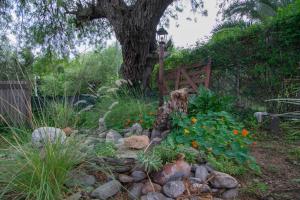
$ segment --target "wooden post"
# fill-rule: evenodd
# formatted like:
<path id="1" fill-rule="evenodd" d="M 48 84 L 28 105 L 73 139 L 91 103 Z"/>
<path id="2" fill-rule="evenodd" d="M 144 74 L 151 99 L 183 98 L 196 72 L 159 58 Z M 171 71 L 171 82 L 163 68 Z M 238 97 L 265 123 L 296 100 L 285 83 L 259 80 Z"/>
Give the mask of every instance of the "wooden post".
<path id="1" fill-rule="evenodd" d="M 164 101 L 163 99 L 164 91 L 164 80 L 163 82 L 164 75 L 163 77 L 164 71 L 163 66 L 164 62 L 163 64 L 164 52 L 164 44 L 165 43 L 161 42 L 159 44 L 160 49 L 159 47 L 159 78 L 158 82 L 159 92 L 159 106 L 162 106 Z"/>

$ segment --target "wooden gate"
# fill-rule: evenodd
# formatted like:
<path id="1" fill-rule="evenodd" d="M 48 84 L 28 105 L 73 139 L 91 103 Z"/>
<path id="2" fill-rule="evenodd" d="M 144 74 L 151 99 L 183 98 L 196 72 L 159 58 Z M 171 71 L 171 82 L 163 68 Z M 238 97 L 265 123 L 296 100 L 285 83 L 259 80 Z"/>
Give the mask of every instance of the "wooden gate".
<path id="1" fill-rule="evenodd" d="M 31 122 L 32 113 L 31 112 L 31 88 L 29 83 L 25 81 L 0 81 L 0 121 L 4 121 L 10 125 L 22 124 L 26 122 Z"/>
<path id="2" fill-rule="evenodd" d="M 166 95 L 170 93 L 171 91 L 183 88 L 188 88 L 190 93 L 196 93 L 198 89 L 198 88 L 201 84 L 207 88 L 209 88 L 210 83 L 211 69 L 211 59 L 207 59 L 209 60 L 205 64 L 201 63 L 195 64 L 189 66 L 185 65 L 178 67 L 178 68 L 166 71 L 164 77 L 165 77 L 164 84 L 164 94 Z"/>

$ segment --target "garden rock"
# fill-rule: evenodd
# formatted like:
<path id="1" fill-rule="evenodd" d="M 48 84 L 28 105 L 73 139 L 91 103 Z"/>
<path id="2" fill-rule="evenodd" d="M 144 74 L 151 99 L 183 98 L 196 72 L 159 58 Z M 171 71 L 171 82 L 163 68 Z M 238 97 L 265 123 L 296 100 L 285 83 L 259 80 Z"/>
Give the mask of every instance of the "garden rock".
<path id="1" fill-rule="evenodd" d="M 78 192 L 66 198 L 66 200 L 80 200 L 81 196 L 82 196 L 80 192 Z"/>
<path id="2" fill-rule="evenodd" d="M 195 183 L 190 186 L 190 191 L 193 192 L 197 193 L 198 192 L 202 192 L 207 193 L 211 191 L 210 187 L 206 184 L 203 184 Z"/>
<path id="3" fill-rule="evenodd" d="M 149 145 L 150 141 L 148 137 L 149 136 L 140 135 L 142 136 L 134 135 L 124 139 L 124 143 L 125 147 L 132 149 L 143 149 L 147 147 Z"/>
<path id="4" fill-rule="evenodd" d="M 129 194 L 128 192 L 129 199 L 133 200 L 137 200 L 140 199 L 142 193 L 142 189 L 144 185 L 143 183 L 134 183 L 132 187 L 129 190 Z"/>
<path id="5" fill-rule="evenodd" d="M 189 177 L 191 173 L 191 167 L 188 163 L 183 160 L 183 158 L 179 158 L 175 163 L 170 163 L 165 165 L 161 171 L 154 174 L 153 179 L 154 182 L 159 184 L 162 185 L 171 180 L 180 180 L 184 177 Z"/>
<path id="6" fill-rule="evenodd" d="M 238 196 L 238 189 L 236 188 L 232 189 L 230 189 L 226 191 L 222 194 L 222 198 L 227 199 L 229 200 L 234 199 Z"/>
<path id="7" fill-rule="evenodd" d="M 135 125 L 134 123 L 130 129 L 130 133 L 133 135 L 141 135 L 143 131 L 143 128 L 142 127 L 139 123 L 135 123 Z"/>
<path id="8" fill-rule="evenodd" d="M 65 183 L 67 187 L 81 186 L 86 187 L 94 185 L 96 181 L 96 179 L 95 177 L 91 175 L 87 175 L 87 174 L 83 172 L 73 170 L 69 175 L 69 179 Z"/>
<path id="9" fill-rule="evenodd" d="M 116 180 L 113 180 L 108 182 L 103 185 L 100 186 L 94 190 L 91 194 L 92 197 L 97 198 L 103 200 L 105 200 L 117 194 L 121 189 L 121 184 L 120 182 Z"/>
<path id="10" fill-rule="evenodd" d="M 199 179 L 200 183 L 204 183 L 207 179 L 209 175 L 209 173 L 206 167 L 207 166 L 201 165 L 197 167 L 195 171 L 195 177 Z"/>
<path id="11" fill-rule="evenodd" d="M 183 182 L 184 181 L 171 181 L 167 183 L 163 186 L 163 191 L 166 196 L 167 194 L 167 196 L 172 198 L 176 198 L 182 194 L 183 194 L 185 190 L 185 186 Z"/>
<path id="12" fill-rule="evenodd" d="M 100 117 L 98 123 L 99 125 L 98 130 L 101 134 L 101 132 L 105 132 L 107 129 L 105 121 L 105 118 L 103 117 L 101 119 Z"/>
<path id="13" fill-rule="evenodd" d="M 236 179 L 229 175 L 221 172 L 213 172 L 212 174 L 213 178 L 210 181 L 211 185 L 215 188 L 225 188 L 229 189 L 236 188 L 238 185 L 238 181 Z"/>
<path id="14" fill-rule="evenodd" d="M 106 142 L 108 142 L 117 143 L 119 139 L 123 138 L 122 137 L 118 132 L 114 130 L 110 130 L 106 135 Z"/>
<path id="15" fill-rule="evenodd" d="M 118 176 L 120 182 L 125 183 L 129 183 L 133 182 L 134 179 L 130 176 L 123 174 L 119 174 L 119 178 Z"/>
<path id="16" fill-rule="evenodd" d="M 133 171 L 131 174 L 131 176 L 134 180 L 136 182 L 140 181 L 146 178 L 148 176 L 142 171 Z"/>
<path id="17" fill-rule="evenodd" d="M 148 193 L 148 194 L 141 197 L 141 200 L 167 200 L 170 198 L 165 197 L 163 194 L 155 192 L 152 192 Z"/>
<path id="18" fill-rule="evenodd" d="M 142 189 L 142 194 L 144 195 L 149 193 L 150 192 L 161 192 L 162 188 L 160 185 L 153 183 L 151 185 L 150 181 L 147 181 L 144 185 Z"/>
<path id="19" fill-rule="evenodd" d="M 43 147 L 45 143 L 49 142 L 54 143 L 58 141 L 59 142 L 64 143 L 64 142 L 66 139 L 66 135 L 63 130 L 59 129 L 60 128 L 48 127 L 40 127 L 42 128 L 35 129 L 32 134 L 32 144 L 37 147 Z"/>

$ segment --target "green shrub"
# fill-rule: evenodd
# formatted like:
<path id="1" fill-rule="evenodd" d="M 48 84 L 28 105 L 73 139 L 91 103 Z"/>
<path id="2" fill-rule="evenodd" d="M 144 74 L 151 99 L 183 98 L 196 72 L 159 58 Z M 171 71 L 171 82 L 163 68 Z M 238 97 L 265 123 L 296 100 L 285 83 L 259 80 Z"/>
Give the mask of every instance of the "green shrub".
<path id="1" fill-rule="evenodd" d="M 180 114 L 175 114 L 172 121 L 173 125 L 172 132 L 169 137 L 171 137 L 176 144 L 180 144 L 188 147 L 192 147 L 201 151 L 205 152 L 205 154 L 214 156 L 217 160 L 225 156 L 228 160 L 240 165 L 246 166 L 254 170 L 259 171 L 259 169 L 254 159 L 249 152 L 249 147 L 252 143 L 251 135 L 249 131 L 243 128 L 242 124 L 236 122 L 230 114 L 226 112 L 212 112 L 210 111 L 206 114 L 200 113 L 192 117 Z"/>
<path id="2" fill-rule="evenodd" d="M 43 95 L 47 95 L 51 96 L 56 95 L 72 95 L 84 93 L 91 93 L 97 87 L 113 83 L 118 77 L 118 70 L 122 62 L 122 59 L 120 49 L 116 46 L 112 46 L 98 51 L 81 54 L 77 57 L 71 60 L 64 59 L 60 59 L 56 57 L 51 58 L 47 53 L 44 58 L 39 58 L 34 64 L 34 71 L 41 76 L 41 84 L 40 88 Z"/>
<path id="3" fill-rule="evenodd" d="M 63 144 L 57 142 L 54 144 L 46 144 L 42 150 L 33 147 L 29 144 L 23 145 L 19 143 L 13 144 L 12 143 L 8 151 L 4 152 L 7 156 L 0 159 L 0 199 L 27 199 L 46 200 L 63 199 L 66 189 L 64 185 L 69 171 L 81 162 L 83 161 L 84 157 L 80 151 L 80 146 L 78 142 L 74 140 L 68 140 L 68 142 Z"/>
<path id="4" fill-rule="evenodd" d="M 214 112 L 218 112 L 231 110 L 232 104 L 230 97 L 224 96 L 226 97 L 222 97 L 207 89 L 203 87 L 199 87 L 198 92 L 197 94 L 190 97 L 188 111 L 189 111 L 189 115 L 196 115 L 197 113 L 201 113 L 205 114 L 209 112 L 209 111 Z"/>

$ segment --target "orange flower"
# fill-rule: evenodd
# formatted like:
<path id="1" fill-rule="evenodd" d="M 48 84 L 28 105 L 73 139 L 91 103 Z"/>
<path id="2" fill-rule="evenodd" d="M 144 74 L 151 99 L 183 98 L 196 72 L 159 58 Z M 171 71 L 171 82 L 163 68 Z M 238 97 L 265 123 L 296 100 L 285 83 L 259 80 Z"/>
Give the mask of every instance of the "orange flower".
<path id="1" fill-rule="evenodd" d="M 194 141 L 191 142 L 192 147 L 196 149 L 200 146 L 199 145 L 198 142 L 194 140 Z"/>
<path id="2" fill-rule="evenodd" d="M 253 142 L 252 145 L 255 146 L 257 145 L 257 142 Z"/>
<path id="3" fill-rule="evenodd" d="M 194 117 L 191 118 L 191 123 L 194 124 L 197 122 L 197 119 Z"/>
<path id="4" fill-rule="evenodd" d="M 143 122 L 143 120 L 139 120 L 139 123 L 142 124 Z"/>
<path id="5" fill-rule="evenodd" d="M 242 136 L 245 137 L 250 133 L 245 129 L 243 129 L 242 132 Z"/>
<path id="6" fill-rule="evenodd" d="M 238 130 L 233 130 L 233 134 L 236 135 L 238 135 Z"/>

